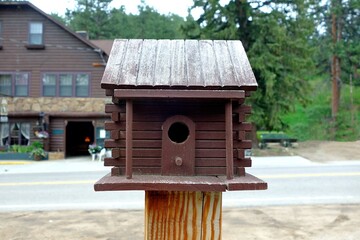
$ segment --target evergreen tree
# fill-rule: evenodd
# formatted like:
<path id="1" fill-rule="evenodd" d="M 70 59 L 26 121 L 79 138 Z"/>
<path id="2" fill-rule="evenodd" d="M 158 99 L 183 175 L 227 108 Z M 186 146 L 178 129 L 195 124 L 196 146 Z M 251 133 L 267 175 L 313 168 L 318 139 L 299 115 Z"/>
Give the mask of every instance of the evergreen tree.
<path id="1" fill-rule="evenodd" d="M 175 14 L 163 15 L 159 13 L 154 9 L 146 5 L 145 0 L 138 6 L 139 14 L 127 14 L 124 7 L 110 9 L 109 5 L 112 0 L 77 0 L 77 5 L 75 10 L 67 10 L 65 19 L 64 20 L 70 28 L 76 31 L 84 30 L 88 32 L 90 39 L 104 39 L 127 38 L 134 38 L 147 39 L 151 38 L 158 39 L 174 39 L 183 38 L 183 35 L 180 30 L 180 26 L 184 23 L 184 19 Z"/>
<path id="2" fill-rule="evenodd" d="M 77 31 L 87 31 L 90 39 L 107 39 L 111 30 L 109 23 L 109 12 L 110 14 L 109 5 L 113 0 L 76 0 L 77 5 L 75 10 L 71 10 L 67 9 L 66 16 L 66 22 L 68 22 L 71 28 Z"/>
<path id="3" fill-rule="evenodd" d="M 282 0 L 268 1 L 231 0 L 226 4 L 221 4 L 221 0 L 194 0 L 194 8 L 202 8 L 203 12 L 199 19 L 186 25 L 182 28 L 188 38 L 229 39 L 236 39 L 241 40 L 247 52 L 259 86 L 252 98 L 253 114 L 253 119 L 258 128 L 270 130 L 274 129 L 279 130 L 285 127 L 280 117 L 285 113 L 291 110 L 298 101 L 305 103 L 308 87 L 308 82 L 306 78 L 312 69 L 312 50 L 308 41 L 314 30 L 314 21 L 312 17 L 312 2 L 299 0 L 291 1 Z"/>
<path id="4" fill-rule="evenodd" d="M 184 38 L 180 30 L 180 26 L 184 23 L 184 19 L 177 15 L 173 14 L 167 15 L 163 15 L 159 13 L 154 9 L 148 6 L 143 2 L 142 4 L 138 6 L 139 14 L 136 15 L 132 14 L 126 15 L 124 8 L 117 10 L 113 9 L 111 13 L 111 25 L 113 28 L 113 36 L 119 38 L 128 38 L 151 39 L 173 39 Z"/>
<path id="5" fill-rule="evenodd" d="M 351 78 L 353 84 L 360 85 L 359 70 L 360 48 L 360 0 L 327 0 L 318 5 L 318 11 L 317 22 L 320 27 L 314 37 L 313 41 L 319 48 L 316 52 L 315 58 L 319 72 L 325 77 L 325 81 L 332 84 L 331 119 L 332 121 L 330 138 L 333 139 L 338 135 L 338 129 L 341 128 L 341 120 L 337 119 L 339 114 L 349 114 L 350 110 L 348 105 L 341 106 L 341 88 L 343 84 L 348 84 Z"/>

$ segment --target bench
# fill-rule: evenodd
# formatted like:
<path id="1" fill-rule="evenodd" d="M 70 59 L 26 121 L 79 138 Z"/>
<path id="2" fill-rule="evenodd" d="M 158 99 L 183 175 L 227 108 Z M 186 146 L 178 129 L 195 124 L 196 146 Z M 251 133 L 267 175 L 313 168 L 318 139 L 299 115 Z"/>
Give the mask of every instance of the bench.
<path id="1" fill-rule="evenodd" d="M 259 143 L 259 148 L 262 149 L 266 148 L 269 142 L 270 143 L 280 143 L 280 145 L 284 147 L 289 147 L 293 145 L 291 144 L 298 141 L 296 140 L 298 139 L 289 137 L 288 135 L 282 132 L 267 132 L 259 131 L 261 132 L 257 132 L 257 136 Z"/>

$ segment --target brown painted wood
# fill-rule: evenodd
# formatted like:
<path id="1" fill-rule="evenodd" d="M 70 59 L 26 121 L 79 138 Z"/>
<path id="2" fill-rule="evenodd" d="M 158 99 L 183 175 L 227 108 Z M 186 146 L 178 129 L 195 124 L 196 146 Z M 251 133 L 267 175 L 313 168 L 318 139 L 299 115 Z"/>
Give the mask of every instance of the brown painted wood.
<path id="1" fill-rule="evenodd" d="M 145 240 L 170 240 L 185 239 L 202 240 L 209 239 L 214 240 L 221 239 L 222 209 L 222 196 L 221 192 L 208 192 L 160 191 L 145 191 Z"/>
<path id="2" fill-rule="evenodd" d="M 176 115 L 167 119 L 164 123 L 162 127 L 162 146 L 161 159 L 162 175 L 171 175 L 188 176 L 195 175 L 195 125 L 193 121 L 189 118 L 181 115 Z M 188 129 L 188 134 L 185 139 L 180 142 L 176 142 L 171 139 L 169 135 L 170 128 L 177 124 L 183 126 Z"/>
<path id="3" fill-rule="evenodd" d="M 114 90 L 112 89 L 105 89 L 105 95 L 108 96 L 113 96 L 114 92 Z"/>
<path id="4" fill-rule="evenodd" d="M 118 130 L 111 130 L 110 133 L 110 138 L 111 138 L 110 140 L 119 140 L 120 138 L 120 131 Z M 105 147 L 107 147 L 106 144 L 106 142 L 105 143 Z M 109 139 L 104 140 L 106 141 L 109 140 Z"/>
<path id="5" fill-rule="evenodd" d="M 224 140 L 225 138 L 225 132 L 223 131 L 196 131 L 196 135 L 195 138 L 199 140 L 207 140 L 211 139 L 216 140 Z M 134 131 L 133 134 L 134 139 L 153 140 L 161 140 L 162 135 L 162 131 Z M 125 131 L 119 131 L 120 139 L 125 138 Z M 105 129 L 108 130 L 113 130 L 117 128 L 113 127 L 115 128 L 108 128 L 106 127 L 107 125 L 105 124 Z M 232 136 L 235 137 L 235 136 L 236 135 Z"/>
<path id="6" fill-rule="evenodd" d="M 245 97 L 245 92 L 241 90 L 184 90 L 178 91 L 180 90 L 158 89 L 114 89 L 114 97 L 121 99 L 143 99 L 150 98 L 154 99 L 159 98 L 172 98 L 170 99 L 178 98 L 182 98 L 187 99 L 185 98 L 196 99 L 240 99 Z"/>
<path id="7" fill-rule="evenodd" d="M 245 140 L 246 136 L 246 131 L 237 131 L 237 140 L 240 141 Z"/>
<path id="8" fill-rule="evenodd" d="M 210 149 L 214 150 L 219 149 L 225 149 L 226 145 L 226 141 L 224 140 L 196 140 L 195 143 L 196 149 L 201 150 L 206 150 Z M 150 148 L 148 149 L 161 148 L 162 146 L 162 142 L 160 139 L 156 140 L 137 139 L 133 139 L 133 147 L 134 149 L 139 148 Z M 107 139 L 105 141 L 105 147 L 108 148 L 125 148 L 126 141 L 123 139 L 119 140 L 119 137 L 118 139 L 116 134 L 120 132 L 114 129 L 111 133 L 111 138 L 112 138 L 112 133 L 114 130 L 114 134 L 117 137 L 113 139 Z M 252 141 L 250 140 L 243 140 L 239 141 L 236 141 L 233 143 L 234 149 L 251 149 L 252 145 Z"/>
<path id="9" fill-rule="evenodd" d="M 105 104 L 105 113 L 109 113 L 116 112 L 125 113 L 126 109 L 125 105 L 124 104 L 122 105 L 111 104 L 107 103 L 109 104 Z"/>
<path id="10" fill-rule="evenodd" d="M 227 179 L 232 179 L 234 174 L 233 171 L 233 135 L 232 116 L 232 102 L 228 101 L 225 106 L 225 116 L 226 136 L 226 165 L 227 169 L 226 173 Z"/>
<path id="11" fill-rule="evenodd" d="M 162 173 L 160 164 L 153 164 L 155 163 L 149 161 L 147 165 L 145 161 L 139 164 L 140 165 L 134 164 L 132 169 L 133 175 L 161 175 Z M 194 175 L 199 176 L 213 176 L 226 175 L 226 167 L 220 166 L 212 166 L 210 167 L 196 167 L 195 170 Z M 118 164 L 120 165 L 116 165 L 116 176 L 121 176 L 127 175 L 126 174 L 126 168 L 125 164 Z M 234 175 L 239 176 L 245 176 L 245 169 L 242 167 L 236 167 L 232 170 L 234 171 Z M 109 158 L 104 160 L 109 161 Z M 115 176 L 115 175 L 112 174 L 112 176 Z M 115 165 L 110 165 L 113 166 Z"/>
<path id="12" fill-rule="evenodd" d="M 131 100 L 127 100 L 126 103 L 126 177 L 129 179 L 133 178 L 132 177 L 132 165 L 133 149 L 132 145 L 133 137 L 133 133 L 132 135 L 133 129 L 132 127 L 133 123 L 133 105 Z"/>
<path id="13" fill-rule="evenodd" d="M 146 121 L 142 122 L 134 121 L 133 124 L 133 130 L 136 131 L 161 131 L 161 128 L 163 124 L 163 122 L 154 122 Z M 201 131 L 209 131 L 213 132 L 218 131 L 225 131 L 225 129 L 224 122 L 198 122 L 197 124 L 196 131 L 200 132 Z M 105 128 L 108 130 L 125 130 L 125 125 L 120 122 L 109 121 L 105 121 Z"/>
<path id="14" fill-rule="evenodd" d="M 243 122 L 233 127 L 236 129 L 241 130 L 249 132 L 251 132 L 252 128 L 252 123 L 247 122 Z"/>
<path id="15" fill-rule="evenodd" d="M 222 168 L 225 168 L 225 158 L 195 158 L 195 171 L 198 172 L 198 168 L 203 167 L 214 167 L 219 168 L 218 174 L 226 174 L 226 171 L 223 171 Z M 161 158 L 149 157 L 133 157 L 133 166 L 148 167 L 161 167 Z M 126 161 L 125 156 L 121 156 L 118 158 L 105 158 L 104 166 L 125 166 Z M 251 158 L 238 159 L 234 158 L 234 167 L 251 167 L 252 163 Z M 114 152 L 118 149 L 113 149 Z M 206 173 L 201 174 L 206 176 Z"/>
<path id="16" fill-rule="evenodd" d="M 245 157 L 245 150 L 252 147 L 251 141 L 246 139 L 253 126 L 245 121 L 251 110 L 250 106 L 243 105 L 245 97 L 250 96 L 249 90 L 255 90 L 257 85 L 243 48 L 240 41 L 182 40 L 126 40 L 118 43 L 123 53 L 115 52 L 118 69 L 113 69 L 117 74 L 115 79 L 103 81 L 102 87 L 113 91 L 113 102 L 118 106 L 106 106 L 105 111 L 112 114 L 112 121 L 105 123 L 105 129 L 111 131 L 111 139 L 105 141 L 105 146 L 113 149 L 113 157 L 105 159 L 105 166 L 116 166 L 112 170 L 112 177 L 107 178 L 112 184 L 101 185 L 101 189 L 118 190 L 134 189 L 151 190 L 206 190 L 217 191 L 230 188 L 226 185 L 231 184 L 231 189 L 264 188 L 263 182 L 245 174 L 245 167 L 251 166 L 251 159 Z M 125 183 L 120 180 L 128 175 L 128 145 L 129 121 L 127 103 L 132 100 L 131 126 L 132 134 L 131 153 L 133 178 Z M 188 126 L 190 135 L 181 141 L 170 139 L 169 130 L 174 122 L 182 123 Z M 216 179 L 205 179 L 211 183 L 203 184 L 203 177 L 216 177 Z M 180 117 L 191 120 L 191 124 L 176 118 Z M 176 133 L 180 137 L 186 128 Z M 176 121 L 168 122 L 169 118 Z M 227 178 L 224 181 L 220 176 Z"/>
<path id="17" fill-rule="evenodd" d="M 191 153 L 191 155 L 196 157 L 194 158 L 206 158 L 210 159 L 215 158 L 226 158 L 226 150 L 224 149 L 198 149 L 194 151 L 196 152 Z M 157 157 L 162 158 L 162 149 L 140 148 L 141 149 L 133 148 L 132 155 L 134 157 Z M 183 155 L 179 153 L 182 149 L 182 145 L 181 145 L 179 146 L 168 147 L 169 153 L 172 157 L 172 155 L 176 155 L 173 151 L 178 152 L 179 156 Z M 126 156 L 127 154 L 126 148 L 119 148 L 119 152 L 120 156 Z M 242 149 L 238 149 L 235 151 L 245 151 Z M 224 161 L 224 167 L 226 163 Z M 175 148 L 175 150 L 173 149 L 171 148 Z M 190 153 L 186 153 L 186 154 L 190 154 Z"/>
<path id="18" fill-rule="evenodd" d="M 167 191 L 195 191 L 218 192 L 237 190 L 237 191 L 244 190 L 264 190 L 267 188 L 267 184 L 263 181 L 249 174 L 244 175 L 246 176 L 235 177 L 230 180 L 225 176 L 172 176 L 150 175 L 138 175 L 134 174 L 132 178 L 128 179 L 124 176 L 111 176 L 109 173 L 94 184 L 95 191 L 113 191 L 124 190 Z"/>
<path id="19" fill-rule="evenodd" d="M 111 120 L 115 122 L 119 122 L 120 120 L 120 113 L 118 112 L 112 112 L 111 116 Z"/>

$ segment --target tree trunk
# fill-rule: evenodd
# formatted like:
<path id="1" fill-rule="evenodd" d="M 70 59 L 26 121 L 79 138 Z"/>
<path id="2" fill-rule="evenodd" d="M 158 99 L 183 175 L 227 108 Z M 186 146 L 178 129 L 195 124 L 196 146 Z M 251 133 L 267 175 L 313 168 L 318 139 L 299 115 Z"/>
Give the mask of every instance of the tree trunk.
<path id="1" fill-rule="evenodd" d="M 341 8 L 341 0 L 332 0 L 331 4 L 332 12 L 332 26 L 331 31 L 333 43 L 334 52 L 333 53 L 331 65 L 332 87 L 332 137 L 334 140 L 336 133 L 336 120 L 339 109 L 340 95 L 340 59 L 337 54 L 336 50 L 337 44 L 341 39 L 341 30 L 339 12 L 339 8 Z"/>

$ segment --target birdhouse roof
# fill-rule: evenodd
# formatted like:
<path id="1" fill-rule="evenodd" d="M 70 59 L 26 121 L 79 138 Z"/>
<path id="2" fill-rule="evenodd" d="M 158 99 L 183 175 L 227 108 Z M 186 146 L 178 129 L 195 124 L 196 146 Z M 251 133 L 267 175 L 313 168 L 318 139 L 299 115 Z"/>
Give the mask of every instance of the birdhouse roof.
<path id="1" fill-rule="evenodd" d="M 181 89 L 225 89 L 256 90 L 257 83 L 241 41 L 213 40 L 160 40 L 118 39 L 114 41 L 111 52 L 101 83 L 102 88 L 107 89 L 135 88 L 146 89 L 156 88 L 157 89 L 168 89 L 172 88 Z"/>

